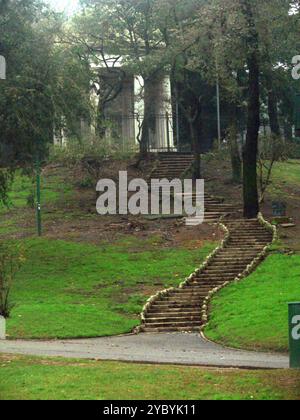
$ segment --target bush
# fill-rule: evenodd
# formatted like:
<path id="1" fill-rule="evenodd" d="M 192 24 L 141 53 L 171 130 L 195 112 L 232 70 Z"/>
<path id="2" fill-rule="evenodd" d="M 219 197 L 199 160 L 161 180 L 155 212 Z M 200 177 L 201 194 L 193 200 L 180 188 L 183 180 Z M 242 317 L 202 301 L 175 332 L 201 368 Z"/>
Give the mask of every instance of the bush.
<path id="1" fill-rule="evenodd" d="M 13 170 L 0 168 L 0 204 L 7 206 L 9 205 L 9 199 L 8 195 L 13 179 L 14 172 L 12 171 Z"/>
<path id="2" fill-rule="evenodd" d="M 64 146 L 52 146 L 50 149 L 50 163 L 60 163 L 65 166 L 71 167 L 71 168 L 81 164 L 82 162 L 88 160 L 86 159 L 101 161 L 111 158 L 118 160 L 126 160 L 130 158 L 135 154 L 137 150 L 135 147 L 129 148 L 125 150 L 118 142 L 107 139 L 99 139 L 91 137 L 93 138 L 86 138 L 81 140 L 75 139 L 69 139 L 67 144 Z"/>
<path id="3" fill-rule="evenodd" d="M 104 162 L 110 160 L 119 160 L 126 161 L 132 158 L 135 154 L 135 149 L 129 149 L 126 151 L 115 141 L 113 142 L 106 139 L 88 138 L 83 141 L 69 139 L 68 142 L 65 146 L 52 146 L 50 153 L 50 162 L 56 164 L 60 164 L 71 169 L 74 176 L 75 183 L 78 187 L 86 189 L 94 189 L 100 177 Z"/>
<path id="4" fill-rule="evenodd" d="M 287 153 L 289 158 L 292 159 L 300 159 L 300 141 L 299 139 L 295 139 L 287 142 Z"/>
<path id="5" fill-rule="evenodd" d="M 10 293 L 12 285 L 16 275 L 20 268 L 24 260 L 24 256 L 21 245 L 16 243 L 0 242 L 0 316 L 7 318 L 9 317 L 12 306 L 9 300 Z"/>

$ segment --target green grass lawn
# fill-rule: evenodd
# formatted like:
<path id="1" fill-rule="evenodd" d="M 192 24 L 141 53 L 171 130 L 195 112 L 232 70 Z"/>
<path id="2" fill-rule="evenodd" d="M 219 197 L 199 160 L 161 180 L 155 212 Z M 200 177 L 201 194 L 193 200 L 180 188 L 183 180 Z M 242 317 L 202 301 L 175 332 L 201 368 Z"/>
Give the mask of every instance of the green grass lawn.
<path id="1" fill-rule="evenodd" d="M 286 196 L 291 194 L 285 189 L 290 188 L 288 189 L 294 188 L 300 186 L 300 160 L 293 159 L 295 160 L 290 160 L 283 162 L 276 162 L 273 169 L 272 174 L 272 182 L 268 190 L 273 197 L 277 196 L 282 198 L 282 195 Z M 296 197 L 297 199 L 298 193 Z"/>
<path id="2" fill-rule="evenodd" d="M 300 301 L 300 255 L 291 256 L 276 254 L 269 256 L 265 262 L 249 277 L 239 283 L 231 285 L 221 291 L 212 301 L 210 320 L 209 324 L 205 331 L 206 335 L 211 339 L 229 346 L 257 350 L 288 351 L 288 302 Z"/>
<path id="3" fill-rule="evenodd" d="M 300 400 L 300 384 L 299 373 L 295 371 L 276 370 L 272 371 L 256 371 L 195 368 L 189 367 L 147 365 L 109 362 L 82 361 L 59 359 L 51 359 L 0 355 L 0 400 L 132 400 L 257 400 Z"/>
<path id="4" fill-rule="evenodd" d="M 295 185 L 300 183 L 300 160 L 294 159 L 295 160 L 290 160 L 283 162 L 277 162 L 274 167 L 273 175 L 276 179 L 280 179 L 286 183 Z"/>
<path id="5" fill-rule="evenodd" d="M 15 175 L 11 186 L 11 190 L 8 195 L 9 197 L 9 208 L 0 203 L 0 214 L 6 214 L 13 210 L 21 209 L 28 206 L 27 200 L 29 195 L 36 194 L 36 181 L 35 177 L 30 177 L 21 173 L 19 170 Z M 61 200 L 70 198 L 73 194 L 73 187 L 65 180 L 63 169 L 61 174 L 53 174 L 41 177 L 41 198 L 44 205 L 48 205 L 55 202 L 59 199 Z"/>
<path id="6" fill-rule="evenodd" d="M 8 333 L 10 338 L 61 338 L 102 336 L 126 333 L 139 323 L 138 316 L 147 300 L 152 294 L 166 287 L 176 285 L 192 272 L 215 246 L 212 242 L 197 250 L 189 250 L 181 248 L 165 248 L 157 236 L 144 240 L 133 237 L 122 238 L 117 242 L 100 246 L 45 239 L 29 239 L 24 241 L 26 261 L 18 275 L 11 294 L 11 300 L 15 305 L 8 323 Z"/>

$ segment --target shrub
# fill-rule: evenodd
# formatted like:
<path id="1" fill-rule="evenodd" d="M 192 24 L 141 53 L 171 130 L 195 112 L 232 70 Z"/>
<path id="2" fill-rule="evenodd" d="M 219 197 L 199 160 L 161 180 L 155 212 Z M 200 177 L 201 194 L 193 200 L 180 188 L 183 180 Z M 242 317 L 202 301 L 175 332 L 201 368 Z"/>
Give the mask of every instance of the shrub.
<path id="1" fill-rule="evenodd" d="M 14 172 L 12 171 L 13 170 L 0 168 L 0 204 L 7 206 L 9 205 L 9 199 L 8 195 L 13 179 Z"/>
<path id="2" fill-rule="evenodd" d="M 73 172 L 75 183 L 78 187 L 88 189 L 94 189 L 100 177 L 104 162 L 111 160 L 126 161 L 132 158 L 135 154 L 136 149 L 134 147 L 125 151 L 116 141 L 111 141 L 107 139 L 100 139 L 91 137 L 80 141 L 77 139 L 69 139 L 67 144 L 64 146 L 52 146 L 50 153 L 50 163 L 60 164 L 71 169 Z"/>
<path id="3" fill-rule="evenodd" d="M 24 260 L 24 254 L 21 245 L 17 243 L 5 242 L 1 241 L 0 244 L 0 316 L 8 318 L 13 305 L 9 301 L 10 293 L 12 285 L 16 275 L 20 268 Z"/>
<path id="4" fill-rule="evenodd" d="M 50 149 L 50 162 L 55 163 L 60 163 L 65 166 L 71 167 L 71 168 L 81 164 L 82 162 L 88 160 L 86 159 L 101 161 L 111 158 L 118 160 L 129 159 L 136 153 L 137 149 L 134 147 L 124 150 L 118 142 L 107 139 L 99 139 L 95 137 L 91 137 L 80 140 L 76 139 L 69 139 L 65 146 L 52 146 Z"/>
<path id="5" fill-rule="evenodd" d="M 300 141 L 299 139 L 296 139 L 288 141 L 286 145 L 288 157 L 291 159 L 300 159 Z"/>

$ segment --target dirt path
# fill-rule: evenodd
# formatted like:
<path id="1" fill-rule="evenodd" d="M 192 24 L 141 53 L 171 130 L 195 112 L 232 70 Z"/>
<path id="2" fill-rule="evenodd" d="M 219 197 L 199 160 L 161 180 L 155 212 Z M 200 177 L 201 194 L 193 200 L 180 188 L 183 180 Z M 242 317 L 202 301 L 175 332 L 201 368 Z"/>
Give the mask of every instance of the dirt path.
<path id="1" fill-rule="evenodd" d="M 146 334 L 115 337 L 109 337 L 93 339 L 47 341 L 0 341 L 0 353 L 29 355 L 34 356 L 52 356 L 72 358 L 92 359 L 149 363 L 223 367 L 281 369 L 289 367 L 288 359 L 286 355 L 251 352 L 226 349 L 221 346 L 208 342 L 198 334 L 191 334 L 175 333 L 173 334 Z"/>

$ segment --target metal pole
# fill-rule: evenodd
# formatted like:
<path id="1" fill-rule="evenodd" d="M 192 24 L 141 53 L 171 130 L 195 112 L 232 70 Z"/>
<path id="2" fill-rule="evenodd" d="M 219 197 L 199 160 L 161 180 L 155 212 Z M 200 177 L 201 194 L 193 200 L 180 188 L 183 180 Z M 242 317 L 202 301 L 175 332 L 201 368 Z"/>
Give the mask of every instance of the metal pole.
<path id="1" fill-rule="evenodd" d="M 219 147 L 221 147 L 221 119 L 220 102 L 220 92 L 219 77 L 217 73 L 216 91 L 217 95 L 217 116 L 218 134 L 218 139 Z"/>
<path id="2" fill-rule="evenodd" d="M 37 228 L 38 236 L 41 237 L 42 235 L 42 227 L 41 208 L 41 173 L 40 162 L 39 157 L 37 157 L 36 164 L 36 178 L 37 198 L 37 204 L 36 208 L 37 216 Z"/>
<path id="3" fill-rule="evenodd" d="M 179 104 L 177 100 L 176 102 L 176 127 L 177 143 L 177 147 L 179 153 L 180 151 L 180 141 L 179 124 Z"/>

